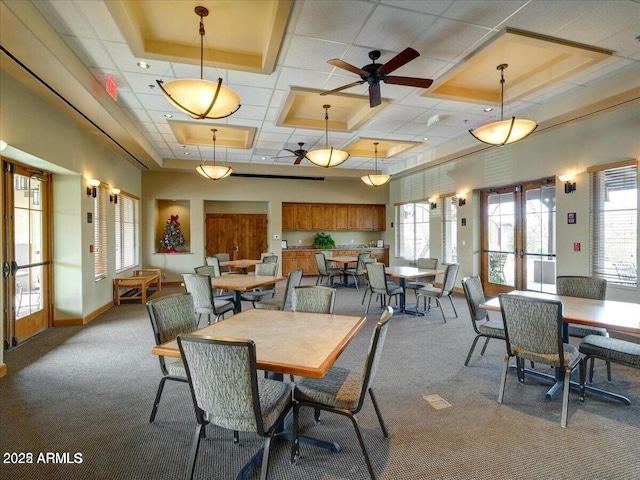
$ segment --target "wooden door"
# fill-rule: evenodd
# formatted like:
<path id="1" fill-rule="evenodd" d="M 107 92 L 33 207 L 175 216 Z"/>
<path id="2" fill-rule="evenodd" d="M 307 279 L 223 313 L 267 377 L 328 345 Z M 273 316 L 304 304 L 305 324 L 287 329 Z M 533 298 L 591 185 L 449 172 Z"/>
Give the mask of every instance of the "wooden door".
<path id="1" fill-rule="evenodd" d="M 335 205 L 336 231 L 346 231 L 348 228 L 348 205 Z"/>
<path id="2" fill-rule="evenodd" d="M 348 205 L 348 231 L 356 231 L 360 230 L 360 206 L 356 205 Z"/>
<path id="3" fill-rule="evenodd" d="M 373 230 L 374 220 L 374 205 L 363 205 L 358 208 L 359 220 L 359 229 L 363 231 L 369 231 Z"/>
<path id="4" fill-rule="evenodd" d="M 323 224 L 323 231 L 336 231 L 336 209 L 335 205 L 328 204 L 323 206 L 324 215 Z"/>
<path id="5" fill-rule="evenodd" d="M 295 211 L 294 204 L 288 203 L 282 203 L 282 231 L 295 231 Z"/>
<path id="6" fill-rule="evenodd" d="M 267 215 L 263 214 L 206 214 L 206 256 L 212 256 L 218 253 L 229 253 L 231 259 L 259 259 L 262 252 L 266 252 L 268 247 L 267 234 Z"/>
<path id="7" fill-rule="evenodd" d="M 309 207 L 310 230 L 317 232 L 325 230 L 324 223 L 324 204 L 311 204 Z"/>
<path id="8" fill-rule="evenodd" d="M 310 231 L 309 212 L 310 204 L 295 204 L 295 222 L 297 231 Z"/>

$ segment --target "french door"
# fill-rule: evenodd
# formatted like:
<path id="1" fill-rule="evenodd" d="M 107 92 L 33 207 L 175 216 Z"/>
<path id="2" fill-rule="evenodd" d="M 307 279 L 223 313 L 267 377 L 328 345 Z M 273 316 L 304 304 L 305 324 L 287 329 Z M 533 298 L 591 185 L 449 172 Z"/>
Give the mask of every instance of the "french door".
<path id="1" fill-rule="evenodd" d="M 555 185 L 552 179 L 545 179 L 522 184 L 482 191 L 482 277 L 485 294 L 493 296 L 516 289 L 555 293 L 556 227 L 556 214 Z"/>
<path id="2" fill-rule="evenodd" d="M 50 251 L 49 219 L 51 174 L 3 160 L 3 221 L 2 228 L 4 239 L 2 249 L 3 281 L 3 313 L 4 349 L 11 348 L 47 328 L 51 317 L 50 286 Z"/>

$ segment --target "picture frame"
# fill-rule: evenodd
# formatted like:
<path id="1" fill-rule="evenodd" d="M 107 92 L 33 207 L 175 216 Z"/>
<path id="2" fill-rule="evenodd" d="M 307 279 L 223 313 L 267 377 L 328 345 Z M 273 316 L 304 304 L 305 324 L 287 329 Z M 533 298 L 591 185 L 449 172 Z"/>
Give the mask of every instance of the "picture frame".
<path id="1" fill-rule="evenodd" d="M 573 212 L 567 214 L 567 223 L 570 224 L 576 224 L 577 222 L 577 217 L 575 212 Z"/>
<path id="2" fill-rule="evenodd" d="M 282 240 L 281 243 L 281 249 L 284 250 L 288 249 L 288 244 L 286 240 Z"/>

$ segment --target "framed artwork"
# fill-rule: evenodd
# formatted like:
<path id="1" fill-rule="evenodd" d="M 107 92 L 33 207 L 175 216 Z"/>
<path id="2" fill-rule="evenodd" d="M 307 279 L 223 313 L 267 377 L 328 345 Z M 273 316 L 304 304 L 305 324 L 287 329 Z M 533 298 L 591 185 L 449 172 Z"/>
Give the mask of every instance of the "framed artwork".
<path id="1" fill-rule="evenodd" d="M 288 245 L 286 240 L 282 240 L 281 243 L 281 249 L 285 250 L 286 249 L 288 248 Z"/>
<path id="2" fill-rule="evenodd" d="M 577 222 L 576 213 L 574 212 L 572 213 L 568 213 L 567 216 L 567 223 L 570 224 L 576 224 Z"/>

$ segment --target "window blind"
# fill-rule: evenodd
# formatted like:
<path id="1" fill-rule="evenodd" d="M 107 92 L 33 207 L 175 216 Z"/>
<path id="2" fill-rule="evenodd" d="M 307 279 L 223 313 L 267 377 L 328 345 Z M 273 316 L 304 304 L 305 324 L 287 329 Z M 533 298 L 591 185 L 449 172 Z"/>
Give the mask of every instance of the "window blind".
<path id="1" fill-rule="evenodd" d="M 591 172 L 591 214 L 592 255 L 591 275 L 605 279 L 611 283 L 633 287 L 637 287 L 637 174 L 637 165 Z"/>
<path id="2" fill-rule="evenodd" d="M 96 281 L 106 278 L 107 270 L 107 233 L 106 218 L 107 196 L 106 189 L 100 186 L 97 189 L 97 194 L 94 200 L 94 212 L 93 216 L 94 228 L 94 276 Z"/>
<path id="3" fill-rule="evenodd" d="M 138 200 L 125 194 L 121 193 L 118 200 L 115 211 L 116 263 L 116 273 L 132 267 L 138 265 L 139 261 L 139 216 L 138 212 L 139 204 Z"/>
<path id="4" fill-rule="evenodd" d="M 430 207 L 428 202 L 426 203 L 409 203 L 396 206 L 396 218 L 397 222 L 396 235 L 396 256 L 405 259 L 413 261 L 421 257 L 429 257 L 429 213 Z"/>

